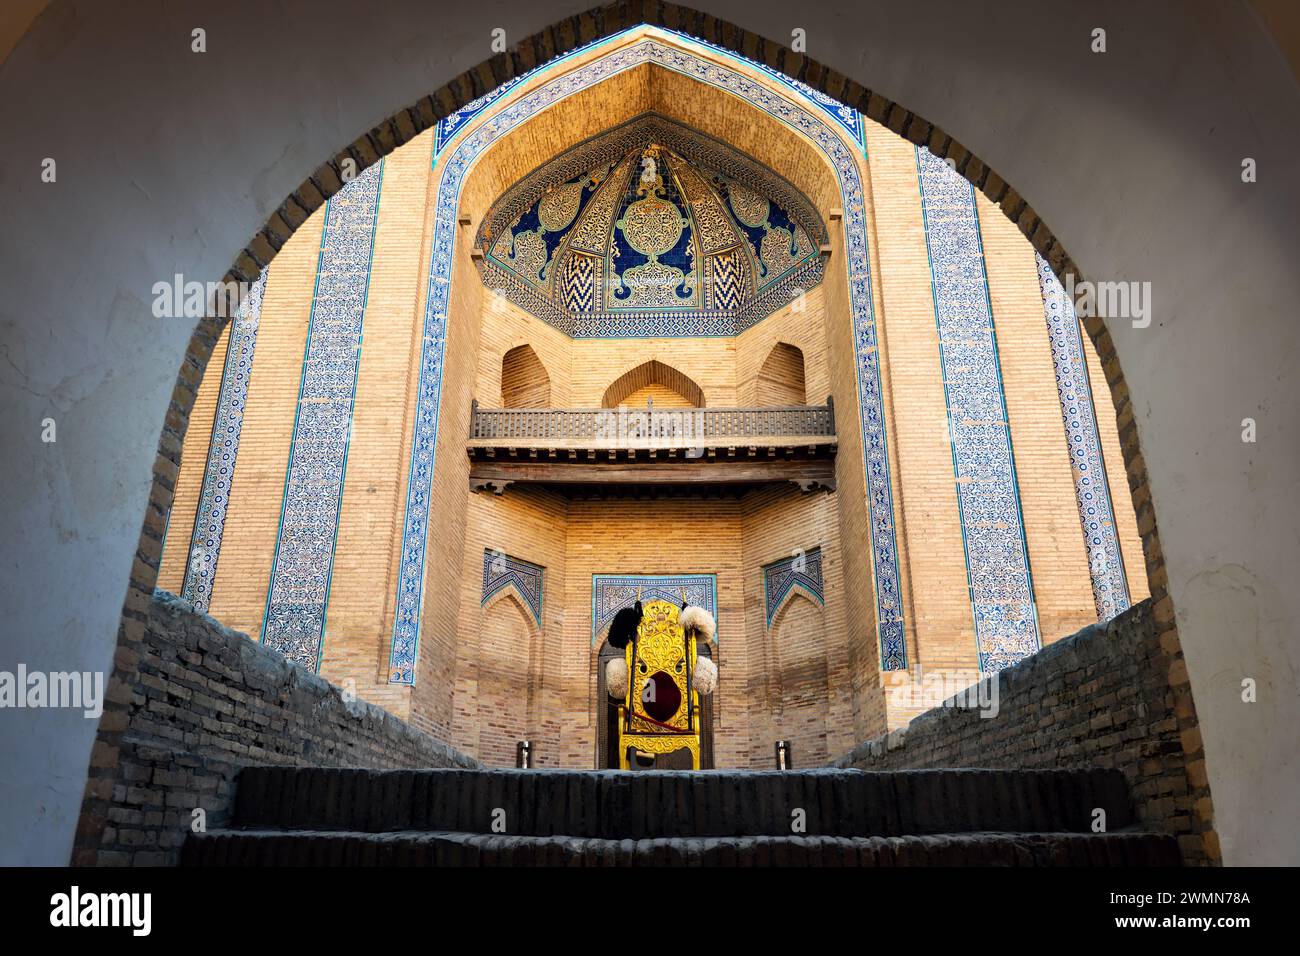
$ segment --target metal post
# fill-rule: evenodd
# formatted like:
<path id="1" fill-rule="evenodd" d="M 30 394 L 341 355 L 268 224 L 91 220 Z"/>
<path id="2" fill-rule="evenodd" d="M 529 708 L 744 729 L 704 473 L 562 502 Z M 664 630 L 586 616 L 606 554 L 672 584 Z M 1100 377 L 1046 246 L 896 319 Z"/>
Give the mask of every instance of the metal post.
<path id="1" fill-rule="evenodd" d="M 532 746 L 530 741 L 526 740 L 522 740 L 517 742 L 517 756 L 516 767 L 522 769 L 528 769 L 531 767 L 532 755 Z"/>
<path id="2" fill-rule="evenodd" d="M 778 740 L 775 745 L 776 769 L 781 770 L 787 770 L 792 769 L 792 763 L 790 743 L 786 740 Z"/>

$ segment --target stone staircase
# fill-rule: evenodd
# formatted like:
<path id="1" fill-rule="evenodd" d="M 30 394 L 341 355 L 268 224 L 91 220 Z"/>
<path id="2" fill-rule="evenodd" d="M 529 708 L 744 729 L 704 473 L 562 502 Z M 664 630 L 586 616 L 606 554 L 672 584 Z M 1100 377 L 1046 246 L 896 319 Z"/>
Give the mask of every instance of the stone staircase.
<path id="1" fill-rule="evenodd" d="M 1106 770 L 934 770 L 866 772 L 856 770 L 661 772 L 526 770 L 374 770 L 248 767 L 240 772 L 231 827 L 189 836 L 182 853 L 182 865 L 409 865 L 532 866 L 717 865 L 721 866 L 1180 865 L 1179 849 L 1173 836 L 1137 830 L 1122 773 Z M 1096 807 L 1106 810 L 1106 833 L 1091 832 Z"/>

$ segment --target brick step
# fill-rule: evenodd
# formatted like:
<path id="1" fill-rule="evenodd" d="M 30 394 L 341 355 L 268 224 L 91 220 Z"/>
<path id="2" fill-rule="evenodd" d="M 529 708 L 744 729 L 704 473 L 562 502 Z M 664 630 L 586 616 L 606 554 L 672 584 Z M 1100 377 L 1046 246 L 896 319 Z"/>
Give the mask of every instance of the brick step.
<path id="1" fill-rule="evenodd" d="M 668 772 L 465 770 L 384 771 L 304 768 L 250 767 L 240 772 L 233 826 L 242 829 L 357 832 L 432 831 L 492 834 L 494 821 L 509 834 L 626 840 L 742 836 L 788 836 L 800 815 L 807 835 L 846 837 L 968 833 L 1089 832 L 1096 807 L 1105 809 L 1107 831 L 1130 827 L 1133 818 L 1123 774 L 1112 770 L 932 770 L 873 772 L 853 770 Z"/>
<path id="2" fill-rule="evenodd" d="M 455 832 L 401 831 L 388 833 L 258 830 L 230 830 L 191 835 L 182 851 L 182 866 L 828 866 L 841 867 L 986 866 L 1178 866 L 1181 861 L 1176 839 L 1169 835 L 1135 832 L 1097 834 L 1063 833 L 973 833 L 891 837 L 766 836 L 616 840 L 559 836 L 519 836 Z"/>

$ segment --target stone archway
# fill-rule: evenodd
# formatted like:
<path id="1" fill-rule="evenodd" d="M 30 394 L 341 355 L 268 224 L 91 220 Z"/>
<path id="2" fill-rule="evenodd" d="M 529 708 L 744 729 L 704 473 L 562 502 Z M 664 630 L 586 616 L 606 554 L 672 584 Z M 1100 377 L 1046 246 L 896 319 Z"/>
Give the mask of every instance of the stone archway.
<path id="1" fill-rule="evenodd" d="M 206 341 L 200 336 L 192 345 L 181 379 L 182 385 L 167 415 L 167 429 L 160 446 L 161 454 L 156 463 L 156 478 L 138 560 L 132 575 L 124 625 L 126 652 L 119 666 L 129 672 L 130 642 L 132 633 L 138 633 L 142 617 L 146 612 L 151 583 L 155 575 L 161 523 L 166 514 L 170 495 L 169 484 L 174 474 L 178 445 L 192 399 L 184 394 L 195 384 L 211 347 L 211 334 Z M 1154 565 L 1151 580 L 1158 597 L 1157 608 L 1170 643 L 1176 652 L 1179 643 L 1173 627 L 1173 608 L 1166 595 L 1167 576 L 1163 572 L 1163 555 L 1156 537 L 1150 489 L 1145 480 L 1145 466 L 1137 452 L 1135 420 L 1143 418 L 1144 412 L 1131 406 L 1117 364 L 1108 361 L 1115 353 L 1108 341 L 1102 356 L 1107 359 L 1107 376 L 1114 393 L 1123 392 L 1118 400 L 1121 426 L 1125 432 L 1125 454 L 1131 481 L 1137 476 L 1136 485 L 1139 507 L 1143 512 L 1143 529 L 1149 568 Z M 538 41 L 543 48 L 554 50 L 567 44 L 569 35 L 593 35 L 604 28 L 605 19 L 589 16 L 562 22 L 558 29 L 549 31 Z M 727 45 L 742 46 L 748 51 L 756 50 L 762 42 L 750 34 L 728 27 L 709 17 L 695 17 L 691 20 L 700 31 L 717 37 Z M 876 97 L 876 114 L 892 119 L 911 138 L 920 134 L 910 114 L 902 110 L 895 111 L 887 99 Z M 483 77 L 494 78 L 493 67 L 489 66 L 479 71 L 476 79 L 470 80 L 467 73 L 454 92 L 449 91 L 450 102 L 466 99 L 475 87 L 484 88 Z M 792 59 L 815 87 L 826 88 L 826 77 L 816 63 Z M 961 165 L 964 173 L 988 180 L 994 177 L 983 164 L 971 159 L 966 152 Z M 386 125 L 375 134 L 378 140 L 367 139 L 362 151 L 374 152 L 378 141 L 382 150 L 393 134 L 391 125 Z M 614 14 L 657 17 L 665 16 L 664 8 L 635 6 Z M 97 770 L 111 763 L 112 739 L 110 735 L 97 761 Z M 302 207 L 295 202 L 295 208 L 288 213 L 291 220 L 300 216 Z M 836 89 L 848 89 L 847 81 L 836 76 Z M 1179 547 L 1190 546 L 1190 535 L 1184 534 L 1179 540 Z M 1216 577 L 1231 586 L 1236 577 L 1230 573 L 1227 578 Z M 1249 852 L 1258 850 L 1260 840 L 1254 836 Z M 672 7 L 672 15 L 680 17 L 682 12 Z M 1162 466 L 1172 468 L 1167 455 Z M 1005 183 L 999 178 L 993 181 L 1005 188 Z M 865 98 L 869 107 L 873 98 L 868 94 Z M 955 123 L 961 110 L 953 110 Z M 433 100 L 434 108 L 440 108 L 436 104 L 445 100 Z M 943 111 L 936 105 L 936 117 Z M 776 28 L 771 26 L 769 32 L 776 35 Z M 1185 673 L 1180 685 L 1186 687 Z M 1262 571 L 1262 567 L 1244 573 Z M 402 127 L 403 121 L 399 119 L 396 126 Z M 804 62 L 811 65 L 804 71 Z M 1060 263 L 1054 264 L 1060 272 Z"/>
<path id="2" fill-rule="evenodd" d="M 1001 204 L 1001 208 L 1021 227 L 1022 232 L 1026 232 L 1027 218 L 1023 201 L 1016 198 L 1011 198 L 1011 191 L 994 183 L 992 191 L 988 189 L 989 183 L 988 176 L 971 176 L 976 168 L 968 163 L 964 164 L 958 162 L 958 170 L 969 178 L 988 195 Z M 888 484 L 888 464 L 884 454 L 883 433 L 883 416 L 878 415 L 872 416 L 864 415 L 862 424 L 866 426 L 867 420 L 876 421 L 881 429 L 881 436 L 873 436 L 871 441 L 866 442 L 867 446 L 875 449 L 875 453 L 880 459 L 879 466 L 884 468 L 885 478 L 885 484 Z M 883 569 L 881 565 L 881 555 L 885 555 L 890 561 L 894 561 L 892 546 L 880 546 L 882 541 L 875 541 L 876 548 L 872 549 L 872 556 L 875 560 L 874 572 L 878 579 Z M 897 631 L 897 636 L 893 639 L 895 644 L 901 649 L 902 643 L 902 619 L 896 619 L 886 620 L 881 617 L 881 644 L 887 644 L 888 642 L 884 635 L 884 627 L 888 625 L 892 631 Z M 254 246 L 262 248 L 256 240 L 247 252 L 239 258 L 235 272 L 247 267 L 246 259 L 254 261 L 262 268 L 269 262 L 270 255 L 252 256 L 251 251 Z M 947 155 L 949 159 L 953 159 L 952 151 L 958 148 L 950 139 L 946 139 L 942 147 L 937 148 L 933 142 L 933 130 L 929 130 L 931 134 L 922 141 L 940 156 Z M 919 119 L 915 125 L 911 114 L 907 112 L 907 120 L 901 128 L 894 130 L 917 142 L 919 142 L 909 132 L 920 130 Z M 1114 364 L 1115 375 L 1118 375 L 1118 363 L 1109 363 L 1106 359 L 1106 352 L 1102 344 L 1102 339 L 1095 339 L 1105 367 L 1108 371 L 1108 378 L 1112 377 L 1110 370 Z M 1056 258 L 1058 263 L 1053 263 L 1052 249 L 1054 241 L 1042 244 L 1048 249 L 1047 258 L 1054 268 L 1063 268 L 1065 260 L 1059 250 Z M 1136 431 L 1121 437 L 1125 442 L 1126 458 L 1131 458 L 1130 449 L 1130 437 L 1131 439 L 1132 450 L 1136 450 Z M 412 581 L 403 580 L 398 590 L 400 595 L 412 593 L 411 585 Z M 306 205 L 299 201 L 298 193 L 294 193 L 296 197 L 289 202 L 294 203 L 305 213 L 309 212 Z M 858 302 L 870 303 L 870 293 L 858 293 Z M 865 255 L 865 250 L 850 243 L 850 251 L 858 255 Z M 1154 596 L 1161 600 L 1157 585 L 1157 580 L 1152 577 L 1152 587 Z M 897 569 L 888 573 L 894 575 L 894 580 L 890 581 L 887 591 L 896 585 Z M 878 518 L 875 514 L 870 527 L 875 529 L 881 527 Z M 339 185 L 341 185 L 343 177 L 342 161 L 339 161 Z M 329 194 L 330 189 L 317 189 L 318 193 L 324 198 Z M 1036 224 L 1033 233 L 1044 234 L 1040 224 Z M 393 147 L 407 140 L 400 138 L 393 138 Z M 863 304 L 862 308 L 866 308 L 868 321 L 870 321 L 870 304 Z M 896 108 L 892 107 L 884 118 L 896 115 Z M 868 467 L 868 473 L 875 473 L 879 471 L 879 467 Z M 880 498 L 877 493 L 871 495 L 872 502 L 879 502 Z M 374 151 L 373 160 L 381 159 L 381 152 Z M 402 113 L 393 119 L 399 126 L 402 119 Z M 309 179 L 309 181 L 319 186 L 324 185 L 328 187 L 328 183 L 316 183 L 316 179 Z M 352 155 L 351 159 L 359 165 L 357 155 Z M 432 409 L 434 418 L 437 418 L 437 406 Z M 411 636 L 411 645 L 416 646 L 417 640 Z M 406 683 L 413 683 L 413 676 L 406 679 Z M 1151 526 L 1151 533 L 1154 534 L 1154 523 L 1152 519 Z M 274 216 L 272 224 L 268 224 L 268 229 L 274 228 Z M 408 666 L 413 668 L 413 658 Z M 892 531 L 889 531 L 889 537 L 892 541 Z M 861 273 L 855 272 L 855 276 L 861 276 Z M 718 45 L 724 47 L 728 45 L 723 43 Z M 870 108 L 866 112 L 871 117 Z M 699 403 L 703 404 L 702 394 Z M 1151 575 L 1151 568 L 1148 568 L 1148 574 Z M 422 579 L 422 566 L 421 565 L 420 575 Z M 844 206 L 849 206 L 850 202 L 846 202 Z M 421 420 L 429 416 L 420 416 Z M 396 661 L 396 652 L 394 652 L 394 661 Z M 264 235 L 258 239 L 266 239 Z M 859 376 L 863 370 L 859 368 Z M 264 245 L 269 246 L 269 240 Z M 393 641 L 396 645 L 396 636 Z M 697 385 L 694 390 L 699 390 Z M 1123 418 L 1120 422 L 1123 426 Z M 452 214 L 447 212 L 448 217 Z M 885 570 L 889 569 L 887 564 Z"/>

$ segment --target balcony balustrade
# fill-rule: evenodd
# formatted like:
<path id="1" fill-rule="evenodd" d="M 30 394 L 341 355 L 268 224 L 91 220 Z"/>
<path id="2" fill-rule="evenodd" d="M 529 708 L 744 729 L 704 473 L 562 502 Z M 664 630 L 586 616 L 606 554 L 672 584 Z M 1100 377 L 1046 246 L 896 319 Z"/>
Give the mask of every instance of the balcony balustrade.
<path id="1" fill-rule="evenodd" d="M 474 403 L 468 445 L 471 490 L 501 492 L 514 483 L 547 484 L 580 495 L 638 493 L 651 489 L 667 494 L 710 494 L 726 487 L 739 494 L 747 486 L 792 482 L 805 491 L 835 488 L 834 461 L 837 448 L 833 405 L 762 408 L 684 408 L 624 407 L 609 409 L 481 409 Z"/>
<path id="2" fill-rule="evenodd" d="M 610 409 L 482 409 L 474 407 L 469 445 L 476 447 L 520 447 L 554 449 L 684 449 L 738 446 L 793 446 L 833 444 L 835 440 L 834 407 L 827 405 L 764 408 L 682 408 L 625 407 Z"/>

